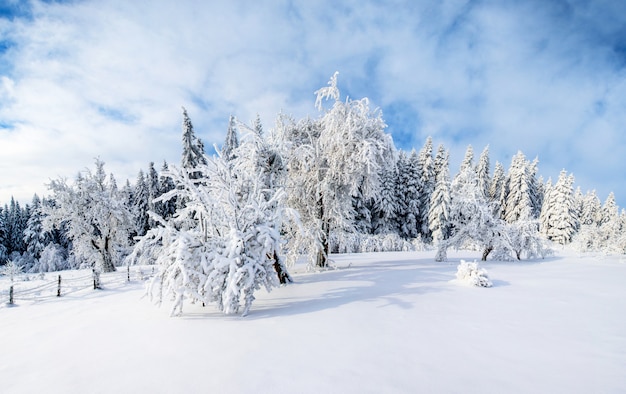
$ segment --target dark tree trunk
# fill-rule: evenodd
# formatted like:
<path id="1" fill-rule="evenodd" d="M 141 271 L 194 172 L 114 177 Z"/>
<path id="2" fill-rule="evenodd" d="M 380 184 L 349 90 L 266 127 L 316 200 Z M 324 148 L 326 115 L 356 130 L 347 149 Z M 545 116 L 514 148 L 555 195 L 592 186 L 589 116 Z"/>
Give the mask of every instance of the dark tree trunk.
<path id="1" fill-rule="evenodd" d="M 492 246 L 488 246 L 484 249 L 481 260 L 484 261 L 486 261 L 488 256 L 491 252 L 493 249 L 493 247 Z"/>
<path id="2" fill-rule="evenodd" d="M 112 256 L 109 250 L 109 238 L 105 236 L 105 241 L 104 246 L 101 250 L 93 239 L 91 240 L 92 244 L 100 253 L 102 257 L 103 261 L 102 272 L 112 272 L 116 271 L 115 265 L 114 265 L 112 260 Z"/>
<path id="3" fill-rule="evenodd" d="M 329 245 L 329 241 L 330 225 L 328 221 L 325 217 L 322 195 L 319 195 L 317 203 L 318 207 L 318 217 L 322 222 L 322 238 L 321 240 L 322 246 L 317 255 L 316 266 L 324 268 L 328 266 Z"/>
<path id="4" fill-rule="evenodd" d="M 274 262 L 273 266 L 277 274 L 280 284 L 285 284 L 294 282 L 293 281 L 293 280 L 287 271 L 286 268 L 282 262 L 279 258 L 276 252 L 274 250 L 273 257 Z"/>

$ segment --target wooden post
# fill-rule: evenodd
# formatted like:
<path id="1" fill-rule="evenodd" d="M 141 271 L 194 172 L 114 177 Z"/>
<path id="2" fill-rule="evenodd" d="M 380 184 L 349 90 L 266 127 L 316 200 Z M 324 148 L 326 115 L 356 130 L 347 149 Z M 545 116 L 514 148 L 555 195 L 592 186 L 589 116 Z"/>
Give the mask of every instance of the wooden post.
<path id="1" fill-rule="evenodd" d="M 9 305 L 13 305 L 14 303 L 14 289 L 13 285 L 10 286 L 9 295 Z"/>
<path id="2" fill-rule="evenodd" d="M 99 289 L 100 287 L 99 276 L 99 272 L 96 271 L 96 269 L 92 269 L 93 276 L 93 280 L 94 290 Z"/>
<path id="3" fill-rule="evenodd" d="M 58 280 L 57 293 L 57 297 L 60 297 L 61 295 L 61 275 L 58 275 Z"/>
<path id="4" fill-rule="evenodd" d="M 130 282 L 130 265 L 127 265 L 127 282 Z"/>

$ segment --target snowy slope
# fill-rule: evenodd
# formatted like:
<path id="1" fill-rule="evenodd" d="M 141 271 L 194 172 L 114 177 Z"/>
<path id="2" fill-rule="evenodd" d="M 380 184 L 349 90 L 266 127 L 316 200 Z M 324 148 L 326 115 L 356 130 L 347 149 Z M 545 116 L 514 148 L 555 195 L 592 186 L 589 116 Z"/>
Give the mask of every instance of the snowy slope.
<path id="1" fill-rule="evenodd" d="M 495 287 L 475 288 L 461 285 L 454 280 L 458 260 L 478 257 L 471 252 L 451 253 L 449 263 L 434 263 L 434 251 L 333 256 L 339 270 L 311 273 L 298 266 L 292 272 L 297 283 L 267 293 L 260 291 L 247 318 L 222 316 L 213 306 L 185 305 L 183 317 L 169 318 L 167 305 L 158 309 L 141 296 L 144 290 L 140 282 L 99 291 L 87 290 L 37 303 L 23 302 L 16 307 L 0 307 L 0 391 L 4 393 L 50 392 L 55 393 L 377 393 L 427 392 L 504 393 L 609 393 L 626 392 L 626 264 L 618 258 L 582 257 L 567 254 L 540 261 L 513 263 L 483 263 Z"/>

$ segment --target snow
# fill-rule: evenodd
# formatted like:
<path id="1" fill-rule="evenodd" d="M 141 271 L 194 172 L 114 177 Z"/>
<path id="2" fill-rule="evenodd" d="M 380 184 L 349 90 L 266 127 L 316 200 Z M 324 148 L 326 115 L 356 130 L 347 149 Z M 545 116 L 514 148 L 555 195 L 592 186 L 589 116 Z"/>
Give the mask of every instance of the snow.
<path id="1" fill-rule="evenodd" d="M 626 392 L 626 264 L 622 258 L 575 254 L 566 250 L 549 259 L 517 262 L 481 262 L 494 285 L 490 289 L 459 285 L 454 277 L 461 258 L 470 262 L 480 257 L 475 251 L 448 252 L 448 263 L 434 263 L 435 251 L 331 255 L 337 269 L 320 272 L 307 272 L 303 263 L 290 270 L 296 283 L 267 292 L 259 291 L 247 317 L 221 315 L 215 306 L 185 305 L 183 316 L 170 318 L 168 304 L 158 309 L 143 297 L 144 283 L 138 279 L 126 285 L 119 281 L 107 286 L 107 274 L 102 275 L 104 290 L 84 290 L 35 302 L 18 300 L 17 307 L 0 306 L 0 391 L 7 393 L 136 393 L 209 392 L 232 393 L 370 393 L 438 392 L 525 393 L 532 392 L 607 393 Z M 4 298 L 10 280 L 2 276 L 0 286 Z"/>

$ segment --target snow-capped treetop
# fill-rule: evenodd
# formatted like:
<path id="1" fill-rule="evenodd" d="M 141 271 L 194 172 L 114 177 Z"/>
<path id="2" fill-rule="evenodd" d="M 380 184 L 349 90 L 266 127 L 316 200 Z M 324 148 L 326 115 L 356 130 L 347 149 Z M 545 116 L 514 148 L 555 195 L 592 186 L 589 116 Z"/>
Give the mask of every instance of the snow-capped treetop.
<path id="1" fill-rule="evenodd" d="M 181 167 L 190 170 L 201 164 L 206 164 L 206 160 L 204 148 L 204 145 L 200 139 L 196 136 L 190 119 L 185 108 L 183 106 L 182 143 L 182 150 Z"/>

